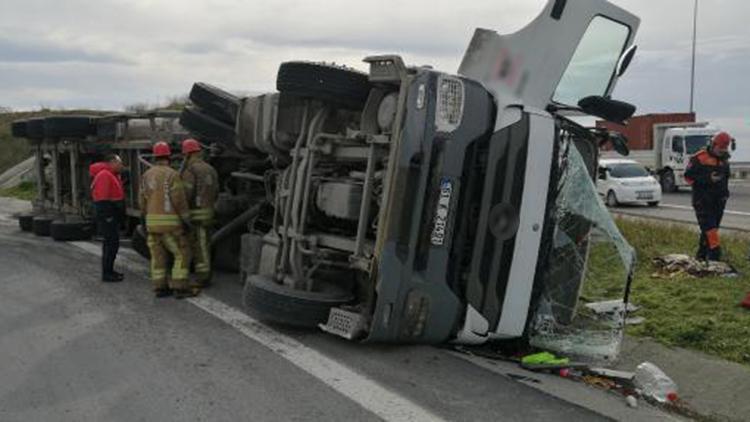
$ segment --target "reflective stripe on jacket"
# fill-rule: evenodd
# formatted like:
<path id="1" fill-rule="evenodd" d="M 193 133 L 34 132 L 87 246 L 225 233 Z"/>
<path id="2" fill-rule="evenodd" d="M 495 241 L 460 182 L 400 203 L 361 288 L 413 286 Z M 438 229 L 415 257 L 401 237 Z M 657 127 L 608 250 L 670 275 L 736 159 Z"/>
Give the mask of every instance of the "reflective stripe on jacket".
<path id="1" fill-rule="evenodd" d="M 193 222 L 209 224 L 213 221 L 214 215 L 214 207 L 219 191 L 219 186 L 218 175 L 215 169 L 198 156 L 190 156 L 184 167 L 181 177 L 185 185 L 185 190 L 190 208 L 190 215 Z"/>
<path id="2" fill-rule="evenodd" d="M 147 230 L 152 233 L 164 233 L 181 230 L 182 221 L 189 221 L 189 210 L 183 185 L 178 173 L 167 165 L 155 165 L 142 175 L 140 187 L 139 198 L 140 209 L 145 215 Z"/>

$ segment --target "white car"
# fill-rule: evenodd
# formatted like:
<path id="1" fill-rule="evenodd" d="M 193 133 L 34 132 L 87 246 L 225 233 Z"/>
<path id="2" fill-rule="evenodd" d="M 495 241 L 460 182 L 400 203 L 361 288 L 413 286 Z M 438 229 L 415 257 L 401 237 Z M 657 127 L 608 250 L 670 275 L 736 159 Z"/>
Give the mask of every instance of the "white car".
<path id="1" fill-rule="evenodd" d="M 601 159 L 599 163 L 597 186 L 598 193 L 603 196 L 607 205 L 613 207 L 623 203 L 633 203 L 644 202 L 651 206 L 657 206 L 661 200 L 662 190 L 658 182 L 642 165 L 633 160 L 621 159 Z"/>

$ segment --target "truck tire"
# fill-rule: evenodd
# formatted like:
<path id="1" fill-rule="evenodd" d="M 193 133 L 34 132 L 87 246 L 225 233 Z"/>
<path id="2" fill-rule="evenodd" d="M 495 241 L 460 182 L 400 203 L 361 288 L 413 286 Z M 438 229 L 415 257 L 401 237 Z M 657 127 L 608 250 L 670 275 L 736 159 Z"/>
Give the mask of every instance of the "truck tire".
<path id="1" fill-rule="evenodd" d="M 20 138 L 27 138 L 27 120 L 17 120 L 12 122 L 11 127 L 11 133 L 13 137 Z"/>
<path id="2" fill-rule="evenodd" d="M 147 234 L 145 229 L 142 225 L 138 225 L 134 230 L 131 237 L 131 246 L 138 254 L 147 259 L 150 259 L 150 251 L 148 247 L 147 240 Z"/>
<path id="3" fill-rule="evenodd" d="M 44 127 L 45 138 L 84 138 L 88 136 L 96 135 L 96 129 L 95 118 L 91 116 L 54 116 L 45 118 Z"/>
<path id="4" fill-rule="evenodd" d="M 363 108 L 371 89 L 367 74 L 357 71 L 331 65 L 316 63 L 295 61 L 282 63 L 279 68 L 277 76 L 277 90 L 283 93 L 305 98 L 310 98 L 332 103 L 345 108 L 359 110 Z"/>
<path id="5" fill-rule="evenodd" d="M 235 137 L 235 131 L 234 126 L 218 120 L 205 113 L 201 108 L 190 106 L 184 109 L 180 117 L 180 124 L 191 132 L 197 135 L 208 139 L 225 143 L 234 143 Z"/>
<path id="6" fill-rule="evenodd" d="M 50 236 L 51 232 L 51 226 L 53 219 L 48 216 L 35 216 L 32 221 L 32 230 L 35 235 L 40 236 Z"/>
<path id="7" fill-rule="evenodd" d="M 29 232 L 33 231 L 33 220 L 34 216 L 30 214 L 23 214 L 18 216 L 19 226 L 22 231 Z"/>
<path id="8" fill-rule="evenodd" d="M 44 139 L 45 119 L 43 118 L 34 118 L 27 120 L 26 126 L 26 134 L 28 139 L 36 140 L 40 140 Z"/>
<path id="9" fill-rule="evenodd" d="M 650 207 L 657 207 L 659 205 L 659 201 L 651 201 L 646 204 Z"/>
<path id="10" fill-rule="evenodd" d="M 243 291 L 243 302 L 248 313 L 260 320 L 296 327 L 307 328 L 315 328 L 320 324 L 326 322 L 331 308 L 349 303 L 353 300 L 353 295 L 330 283 L 320 284 L 322 290 L 315 292 L 310 292 L 292 289 L 277 283 L 268 276 L 252 275 L 247 278 Z"/>
<path id="11" fill-rule="evenodd" d="M 52 221 L 50 228 L 50 234 L 53 239 L 57 241 L 77 241 L 88 240 L 92 238 L 94 233 L 94 226 L 92 223 L 84 222 L 76 222 Z"/>
<path id="12" fill-rule="evenodd" d="M 672 170 L 667 170 L 662 172 L 660 176 L 660 182 L 663 192 L 672 193 L 677 192 L 677 188 L 674 174 Z"/>
<path id="13" fill-rule="evenodd" d="M 236 122 L 240 105 L 240 99 L 236 96 L 219 88 L 209 84 L 199 82 L 194 84 L 189 95 L 190 101 L 195 105 L 201 108 L 205 113 L 214 118 L 230 125 L 234 126 Z"/>

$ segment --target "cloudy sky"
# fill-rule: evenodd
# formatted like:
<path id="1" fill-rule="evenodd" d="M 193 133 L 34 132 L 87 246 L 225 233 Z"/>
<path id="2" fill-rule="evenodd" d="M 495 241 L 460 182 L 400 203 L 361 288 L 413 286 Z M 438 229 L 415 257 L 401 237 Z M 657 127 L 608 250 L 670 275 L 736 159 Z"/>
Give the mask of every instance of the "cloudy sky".
<path id="1" fill-rule="evenodd" d="M 382 0 L 377 2 L 349 0 L 0 0 L 0 106 L 24 109 L 47 107 L 120 109 L 132 103 L 158 103 L 187 92 L 194 81 L 207 81 L 232 90 L 251 92 L 273 90 L 277 65 L 284 60 L 301 59 L 334 62 L 364 69 L 360 59 L 374 53 L 400 53 L 411 64 L 430 64 L 441 70 L 455 72 L 475 26 L 506 32 L 516 31 L 540 11 L 545 0 L 473 0 L 460 2 L 439 0 Z M 742 0 L 700 0 L 696 107 L 700 118 L 707 119 L 750 142 L 750 24 L 750 3 Z M 614 96 L 637 104 L 640 112 L 685 111 L 689 108 L 690 41 L 692 28 L 692 0 L 613 0 L 643 18 L 638 38 L 639 54 Z"/>

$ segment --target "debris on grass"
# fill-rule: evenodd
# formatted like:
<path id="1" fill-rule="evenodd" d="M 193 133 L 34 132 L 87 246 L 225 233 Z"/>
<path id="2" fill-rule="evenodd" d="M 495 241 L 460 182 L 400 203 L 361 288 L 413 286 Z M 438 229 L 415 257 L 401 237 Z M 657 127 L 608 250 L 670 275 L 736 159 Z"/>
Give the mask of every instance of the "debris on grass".
<path id="1" fill-rule="evenodd" d="M 723 277 L 734 277 L 738 276 L 737 271 L 728 263 L 716 261 L 702 261 L 684 254 L 670 254 L 653 258 L 653 262 L 658 270 L 651 276 L 655 278 L 671 278 L 683 275 L 687 275 L 698 278 L 722 276 Z"/>

